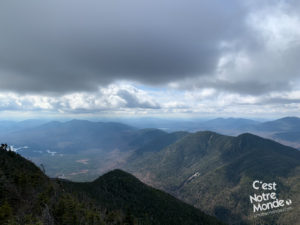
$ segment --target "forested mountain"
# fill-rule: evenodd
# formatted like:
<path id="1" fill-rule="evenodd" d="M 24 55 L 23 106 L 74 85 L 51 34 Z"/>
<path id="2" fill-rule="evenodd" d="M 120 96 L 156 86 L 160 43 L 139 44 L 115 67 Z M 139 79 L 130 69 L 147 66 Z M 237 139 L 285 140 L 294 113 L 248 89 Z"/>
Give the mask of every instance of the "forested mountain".
<path id="1" fill-rule="evenodd" d="M 159 224 L 164 225 L 205 224 L 223 224 L 214 218 L 203 213 L 199 210 L 189 205 L 178 200 L 170 195 L 146 185 L 133 176 L 120 170 L 115 170 L 100 177 L 93 182 L 87 183 L 77 183 L 64 180 L 54 179 L 50 179 L 36 166 L 13 151 L 8 150 L 7 145 L 1 145 L 0 151 L 0 224 L 15 225 L 35 224 L 64 225 L 95 224 L 100 225 L 109 224 L 131 224 Z"/>
<path id="2" fill-rule="evenodd" d="M 298 201 L 300 197 L 300 153 L 298 150 L 282 145 L 271 140 L 266 139 L 247 133 L 234 137 L 221 135 L 213 132 L 199 132 L 187 135 L 170 145 L 159 150 L 149 151 L 142 154 L 135 154 L 129 158 L 125 167 L 130 172 L 136 175 L 145 182 L 168 192 L 218 218 L 231 224 L 255 223 L 270 224 L 296 224 L 300 222 L 300 206 Z M 258 218 L 253 221 L 253 215 L 252 206 L 249 202 L 249 195 L 253 194 L 252 182 L 258 180 L 270 183 L 275 181 L 278 186 L 278 194 L 282 199 L 289 198 L 293 199 L 293 210 L 279 214 Z"/>
<path id="3" fill-rule="evenodd" d="M 111 122 L 93 122 L 85 120 L 73 120 L 65 122 L 60 122 L 54 121 L 26 129 L 7 132 L 0 135 L 0 140 L 4 140 L 8 143 L 13 146 L 13 150 L 30 159 L 38 165 L 43 164 L 48 175 L 52 177 L 61 177 L 81 181 L 91 180 L 95 179 L 100 175 L 116 167 L 118 163 L 124 161 L 133 150 L 161 136 L 167 136 L 167 133 L 158 129 L 138 129 L 124 124 Z"/>
<path id="4" fill-rule="evenodd" d="M 104 148 L 110 150 L 116 148 L 121 148 L 127 141 L 131 133 L 137 129 L 124 124 L 109 122 L 105 123 L 99 122 L 92 122 L 85 120 L 72 120 L 67 122 L 59 122 L 55 121 L 51 122 L 24 130 L 20 130 L 6 133 L 1 135 L 1 139 L 17 146 L 23 146 L 25 145 L 37 151 L 44 151 L 49 150 L 61 153 L 75 153 L 79 151 L 92 149 L 96 148 L 100 149 Z M 35 154 L 32 151 L 31 154 Z"/>
<path id="5" fill-rule="evenodd" d="M 45 120 L 30 119 L 28 119 L 30 120 L 16 121 L 12 121 L 4 120 L 0 121 L 0 135 L 2 134 L 6 134 L 10 132 L 12 132 L 24 130 L 40 126 L 50 121 Z"/>
<path id="6" fill-rule="evenodd" d="M 285 117 L 276 120 L 265 122 L 258 125 L 256 127 L 257 130 L 267 131 L 274 132 L 294 131 L 300 131 L 300 118 L 296 117 Z"/>
<path id="7" fill-rule="evenodd" d="M 267 223 L 287 222 L 292 224 L 299 219 L 299 207 L 297 201 L 299 197 L 299 160 L 299 151 L 290 147 L 247 133 L 235 137 L 222 135 L 208 131 L 193 133 L 182 131 L 169 133 L 158 129 L 139 129 L 120 123 L 109 123 L 74 120 L 67 122 L 52 122 L 21 130 L 8 132 L 6 136 L 14 145 L 19 142 L 20 146 L 15 146 L 14 150 L 31 159 L 39 166 L 41 165 L 50 176 L 81 181 L 91 181 L 110 170 L 120 168 L 133 174 L 146 183 L 165 191 L 230 224 L 251 223 L 253 218 L 252 206 L 249 202 L 249 195 L 252 194 L 251 182 L 258 179 L 268 182 L 276 182 L 280 186 L 278 195 L 293 199 L 293 210 L 267 217 L 257 218 Z M 295 135 L 286 138 L 297 138 L 297 123 L 297 118 L 284 118 L 278 121 L 256 124 L 252 121 L 242 120 L 241 122 L 249 125 L 253 130 L 257 129 L 270 134 L 268 130 L 285 133 L 292 129 Z M 233 123 L 236 119 L 217 119 L 211 122 L 216 126 L 219 121 L 224 124 Z M 91 184 L 86 184 L 92 191 Z M 60 182 L 70 186 L 68 182 Z M 90 196 L 86 192 L 84 196 Z M 0 139 L 5 140 L 3 135 Z"/>

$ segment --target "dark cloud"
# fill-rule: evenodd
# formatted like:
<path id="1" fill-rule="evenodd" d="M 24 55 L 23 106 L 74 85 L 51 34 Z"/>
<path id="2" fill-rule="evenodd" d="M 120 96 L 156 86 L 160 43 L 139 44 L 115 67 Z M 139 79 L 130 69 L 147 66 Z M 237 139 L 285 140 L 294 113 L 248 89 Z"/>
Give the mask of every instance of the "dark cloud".
<path id="1" fill-rule="evenodd" d="M 225 2 L 220 0 L 204 1 L 155 0 L 151 1 L 137 0 L 120 1 L 68 0 L 36 1 L 32 0 L 20 1 L 11 0 L 0 2 L 0 89 L 22 92 L 62 92 L 95 90 L 99 85 L 105 85 L 116 80 L 133 80 L 138 82 L 156 85 L 178 80 L 186 77 L 190 77 L 213 73 L 222 51 L 220 43 L 227 40 L 234 40 L 244 33 L 244 8 L 236 0 Z"/>
<path id="2" fill-rule="evenodd" d="M 63 0 L 41 1 L 33 0 L 21 1 L 12 0 L 0 2 L 0 89 L 23 93 L 33 92 L 59 94 L 81 91 L 96 91 L 99 87 L 121 80 L 133 81 L 150 85 L 163 85 L 173 81 L 183 89 L 198 88 L 212 88 L 223 91 L 251 95 L 261 95 L 274 91 L 290 90 L 294 88 L 300 73 L 298 62 L 300 55 L 300 40 L 298 31 L 300 5 L 298 1 L 277 1 L 265 0 L 243 1 L 233 0 L 224 2 L 220 0 L 203 1 L 163 0 L 126 0 L 103 1 L 89 0 Z M 133 97 L 122 92 L 128 103 L 128 107 L 138 105 Z M 229 54 L 228 62 L 219 70 L 220 59 Z M 248 65 L 240 55 L 249 60 Z M 142 107 L 154 107 L 146 104 Z"/>

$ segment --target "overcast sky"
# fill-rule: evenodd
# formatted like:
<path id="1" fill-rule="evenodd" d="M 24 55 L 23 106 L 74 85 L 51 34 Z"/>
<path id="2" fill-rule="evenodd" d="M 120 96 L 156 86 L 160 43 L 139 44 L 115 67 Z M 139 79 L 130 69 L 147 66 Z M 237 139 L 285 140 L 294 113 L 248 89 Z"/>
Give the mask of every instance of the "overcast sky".
<path id="1" fill-rule="evenodd" d="M 45 116 L 108 116 L 163 116 L 204 117 L 213 116 L 236 117 L 267 117 L 300 116 L 300 1 L 234 0 L 209 0 L 205 1 L 193 0 L 55 0 L 48 1 L 32 0 L 21 1 L 11 0 L 2 0 L 0 7 L 0 119 L 8 115 L 24 117 Z"/>

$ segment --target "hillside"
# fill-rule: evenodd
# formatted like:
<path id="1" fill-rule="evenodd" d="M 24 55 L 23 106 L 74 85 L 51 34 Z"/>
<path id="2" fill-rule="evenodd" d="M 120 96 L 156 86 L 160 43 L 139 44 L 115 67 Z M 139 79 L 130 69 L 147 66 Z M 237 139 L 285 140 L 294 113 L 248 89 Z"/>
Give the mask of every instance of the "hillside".
<path id="1" fill-rule="evenodd" d="M 265 122 L 258 125 L 256 127 L 257 130 L 268 131 L 273 132 L 296 131 L 300 131 L 300 118 L 296 117 L 285 117 L 276 120 Z"/>
<path id="2" fill-rule="evenodd" d="M 83 120 L 73 120 L 65 122 L 56 122 L 54 121 L 26 129 L 14 131 L 8 131 L 7 133 L 0 135 L 0 140 L 6 140 L 13 146 L 13 150 L 31 160 L 38 165 L 43 164 L 47 175 L 54 177 L 61 177 L 78 181 L 84 181 L 96 179 L 100 175 L 116 167 L 117 164 L 125 160 L 128 155 L 135 149 L 160 136 L 166 135 L 167 133 L 157 129 L 145 129 L 139 130 L 135 128 L 121 123 L 105 122 L 94 122 Z"/>
<path id="3" fill-rule="evenodd" d="M 28 119 L 30 120 L 17 121 L 19 122 L 13 121 L 0 121 L 0 135 L 5 134 L 6 134 L 9 132 L 14 132 L 29 129 L 39 126 L 40 126 L 48 122 L 47 120 L 42 120 L 32 119 Z"/>
<path id="4" fill-rule="evenodd" d="M 0 136 L 2 140 L 6 140 L 10 143 L 17 146 L 28 146 L 32 149 L 44 152 L 48 149 L 55 152 L 67 154 L 73 154 L 79 151 L 93 149 L 108 149 L 121 148 L 125 141 L 126 142 L 128 133 L 137 130 L 134 128 L 120 123 L 106 122 L 108 123 L 98 122 L 93 122 L 85 120 L 72 120 L 65 122 L 60 122 L 54 121 L 23 130 L 19 130 L 5 133 Z M 23 154 L 34 155 L 34 152 L 26 150 Z"/>
<path id="5" fill-rule="evenodd" d="M 147 183 L 164 190 L 218 218 L 230 224 L 259 223 L 258 219 L 253 219 L 253 214 L 251 206 L 249 202 L 249 195 L 253 194 L 252 182 L 258 179 L 267 182 L 275 182 L 279 185 L 278 194 L 282 198 L 292 198 L 294 203 L 293 210 L 279 214 L 258 218 L 266 224 L 296 224 L 300 222 L 300 207 L 297 201 L 300 197 L 300 151 L 280 144 L 270 140 L 261 138 L 251 134 L 243 134 L 236 137 L 225 136 L 212 132 L 198 132 L 186 136 L 174 143 L 158 151 L 153 152 L 149 152 L 138 157 L 130 157 L 125 167 L 128 171 L 134 174 Z"/>
<path id="6" fill-rule="evenodd" d="M 26 121 L 16 122 L 4 121 L 0 122 L 0 128 L 4 130 L 0 134 L 0 139 L 5 140 L 13 146 L 13 150 L 28 158 L 38 165 L 43 164 L 46 172 L 48 176 L 70 179 L 74 181 L 90 181 L 95 179 L 100 175 L 108 171 L 119 167 L 127 161 L 128 157 L 135 157 L 136 154 L 142 155 L 146 152 L 157 150 L 158 151 L 167 146 L 174 143 L 188 133 L 183 131 L 179 131 L 170 133 L 163 130 L 152 128 L 139 129 L 125 124 L 113 122 L 95 122 L 84 120 L 74 120 L 63 122 L 54 121 L 50 122 L 37 120 L 28 120 Z M 283 144 L 291 146 L 296 148 L 300 148 L 299 130 L 297 131 L 300 119 L 296 117 L 286 117 L 274 121 L 262 122 L 239 118 L 219 118 L 205 121 L 201 120 L 167 120 L 168 123 L 191 131 L 204 130 L 211 130 L 229 135 L 238 135 L 244 132 L 250 132 L 266 138 L 270 138 Z M 145 119 L 145 124 L 163 128 L 165 124 L 165 120 L 153 119 L 149 120 Z"/>
<path id="7" fill-rule="evenodd" d="M 64 180 L 50 179 L 44 175 L 42 171 L 32 163 L 14 152 L 7 150 L 7 146 L 3 145 L 0 148 L 0 224 L 51 224 L 56 225 L 102 224 L 158 224 L 165 225 L 170 224 L 174 225 L 189 224 L 222 224 L 212 217 L 204 214 L 199 210 L 176 199 L 170 195 L 145 185 L 136 178 L 129 174 L 120 170 L 115 170 L 104 175 L 93 182 L 87 183 L 77 183 Z"/>
<path id="8" fill-rule="evenodd" d="M 170 195 L 146 185 L 133 176 L 121 170 L 115 170 L 105 174 L 99 178 L 92 182 L 82 183 L 65 182 L 64 186 L 70 191 L 74 193 L 86 194 L 89 197 L 108 209 L 113 210 L 121 209 L 133 215 L 143 221 L 147 221 L 151 224 L 175 225 L 176 224 L 180 225 L 189 224 L 218 224 L 215 219 L 202 213 L 191 206 L 180 201 Z"/>

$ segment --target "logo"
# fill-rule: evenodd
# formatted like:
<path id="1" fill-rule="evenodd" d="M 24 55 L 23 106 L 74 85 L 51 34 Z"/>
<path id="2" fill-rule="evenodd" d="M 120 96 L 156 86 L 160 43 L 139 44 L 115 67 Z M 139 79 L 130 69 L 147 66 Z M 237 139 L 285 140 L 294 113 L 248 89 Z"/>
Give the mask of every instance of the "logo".
<path id="1" fill-rule="evenodd" d="M 256 213 L 263 212 L 267 212 L 275 210 L 278 210 L 278 212 L 285 211 L 283 210 L 279 210 L 282 209 L 286 206 L 291 206 L 292 204 L 292 200 L 290 199 L 285 200 L 281 199 L 278 198 L 277 195 L 276 191 L 278 190 L 278 186 L 275 182 L 267 183 L 259 180 L 255 180 L 252 184 L 252 188 L 253 188 L 255 192 L 261 192 L 259 193 L 253 193 L 255 194 L 249 196 L 250 200 L 250 202 L 253 206 L 253 212 Z M 264 213 L 263 215 L 268 215 Z"/>

